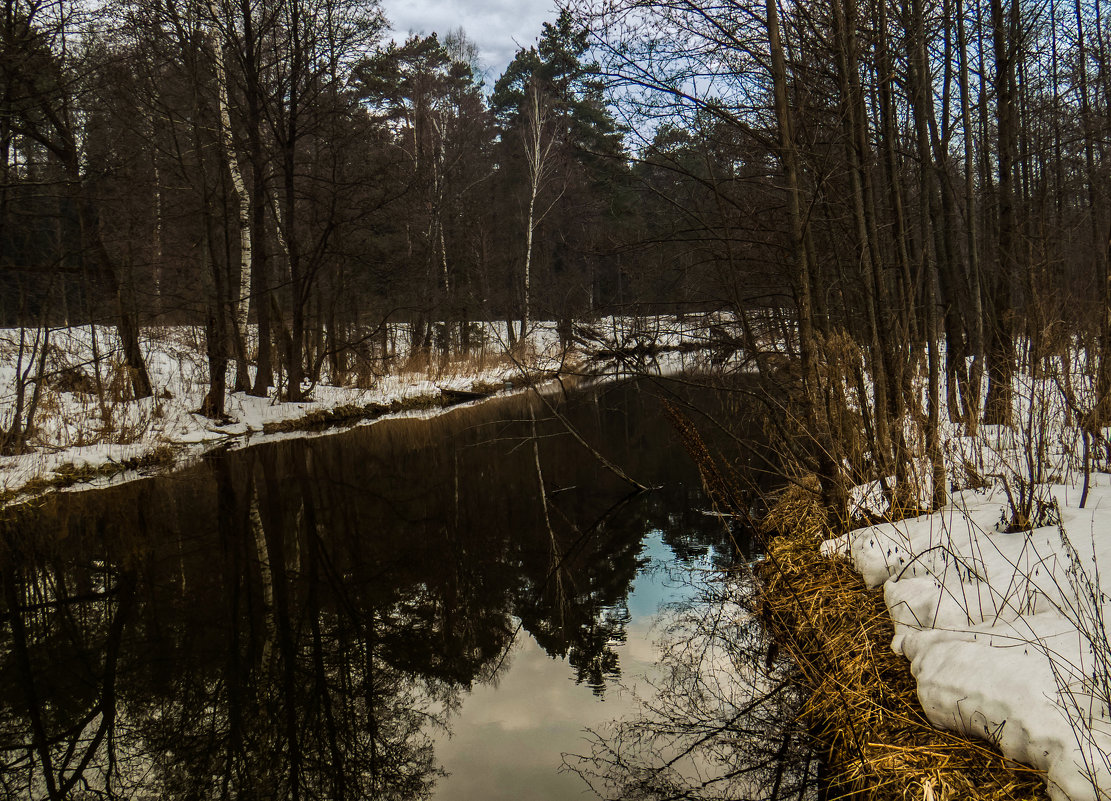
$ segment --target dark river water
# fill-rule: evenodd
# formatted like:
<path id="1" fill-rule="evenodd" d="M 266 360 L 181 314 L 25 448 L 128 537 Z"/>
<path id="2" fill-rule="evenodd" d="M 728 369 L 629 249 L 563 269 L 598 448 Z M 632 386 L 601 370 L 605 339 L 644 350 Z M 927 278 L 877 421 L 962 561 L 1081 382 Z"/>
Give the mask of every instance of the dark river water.
<path id="1" fill-rule="evenodd" d="M 706 575 L 745 561 L 746 540 L 709 512 L 697 471 L 679 442 L 650 383 L 628 383 L 558 401 L 559 420 L 535 397 L 500 399 L 427 419 L 386 420 L 337 435 L 277 441 L 208 456 L 184 472 L 93 490 L 57 494 L 3 523 L 2 584 L 5 625 L 0 633 L 0 791 L 12 798 L 572 799 L 582 797 L 588 786 L 563 760 L 598 745 L 583 731 L 636 712 L 669 670 L 658 665 L 661 605 L 695 598 L 691 572 Z M 568 433 L 564 420 L 611 463 L 653 490 L 639 493 Z"/>

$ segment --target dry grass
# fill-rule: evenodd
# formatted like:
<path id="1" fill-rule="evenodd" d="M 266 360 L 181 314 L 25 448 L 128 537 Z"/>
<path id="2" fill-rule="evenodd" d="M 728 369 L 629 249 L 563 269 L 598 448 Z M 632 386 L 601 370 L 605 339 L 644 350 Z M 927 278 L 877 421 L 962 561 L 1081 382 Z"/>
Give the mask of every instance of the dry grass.
<path id="1" fill-rule="evenodd" d="M 389 403 L 349 404 L 333 408 L 315 409 L 300 417 L 269 422 L 264 424 L 263 432 L 267 434 L 309 431 L 321 431 L 366 420 L 376 419 L 387 414 L 411 410 L 437 408 L 443 405 L 439 394 L 414 396 Z"/>
<path id="2" fill-rule="evenodd" d="M 409 380 L 428 380 L 439 382 L 478 376 L 484 373 L 497 371 L 510 372 L 521 359 L 520 353 L 508 354 L 501 349 L 476 346 L 465 355 L 456 354 L 447 356 L 437 351 L 419 351 L 413 354 L 386 356 L 376 351 L 360 348 L 355 349 L 339 384 L 359 389 L 375 389 L 385 377 L 392 377 L 402 382 Z M 530 358 L 526 363 L 533 363 Z"/>
<path id="3" fill-rule="evenodd" d="M 49 474 L 37 477 L 16 488 L 0 491 L 0 511 L 20 504 L 48 491 L 67 488 L 78 484 L 89 483 L 101 478 L 132 470 L 150 474 L 170 471 L 176 466 L 182 446 L 164 444 L 142 454 L 117 461 L 113 460 L 100 464 L 77 464 L 70 462 L 61 464 Z"/>
<path id="4" fill-rule="evenodd" d="M 805 723 L 828 752 L 829 798 L 876 799 L 956 799 L 989 800 L 1046 798 L 1042 773 L 1007 759 L 988 744 L 932 728 L 921 710 L 907 660 L 890 649 L 893 628 L 880 590 L 869 590 L 847 562 L 820 556 L 818 546 L 827 535 L 822 511 L 815 494 L 797 486 L 785 491 L 767 518 L 777 536 L 769 537 L 766 560 L 760 567 L 762 586 L 759 607 L 777 642 L 792 658 L 811 697 L 804 710 Z"/>

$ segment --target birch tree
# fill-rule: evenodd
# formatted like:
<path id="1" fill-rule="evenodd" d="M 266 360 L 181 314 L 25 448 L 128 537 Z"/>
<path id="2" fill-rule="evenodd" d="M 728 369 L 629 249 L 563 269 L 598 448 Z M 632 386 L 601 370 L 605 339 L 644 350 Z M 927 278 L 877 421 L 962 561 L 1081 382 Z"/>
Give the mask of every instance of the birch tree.
<path id="1" fill-rule="evenodd" d="M 233 137 L 228 88 L 228 75 L 224 53 L 225 38 L 221 29 L 222 16 L 216 0 L 208 0 L 212 35 L 213 67 L 216 78 L 220 140 L 238 207 L 239 251 L 239 267 L 238 294 L 233 303 L 237 355 L 237 388 L 241 389 L 246 387 L 246 336 L 251 295 L 252 271 L 251 199 L 247 191 Z"/>
<path id="2" fill-rule="evenodd" d="M 542 91 L 534 79 L 529 85 L 524 111 L 524 124 L 521 132 L 525 158 L 528 170 L 528 193 L 525 234 L 525 250 L 523 266 L 523 299 L 520 337 L 523 341 L 528 335 L 530 326 L 531 290 L 531 272 L 534 235 L 537 227 L 563 194 L 561 189 L 542 212 L 537 209 L 537 200 L 542 189 L 546 187 L 556 175 L 553 151 L 558 141 L 551 122 L 549 106 L 542 97 Z"/>

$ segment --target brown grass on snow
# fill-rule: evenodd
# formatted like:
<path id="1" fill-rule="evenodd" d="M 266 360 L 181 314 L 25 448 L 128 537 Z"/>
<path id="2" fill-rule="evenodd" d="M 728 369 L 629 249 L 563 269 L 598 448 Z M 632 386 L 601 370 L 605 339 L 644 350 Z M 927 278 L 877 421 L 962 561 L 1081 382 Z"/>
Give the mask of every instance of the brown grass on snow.
<path id="1" fill-rule="evenodd" d="M 795 485 L 784 492 L 766 519 L 778 535 L 768 537 L 767 559 L 762 563 L 760 609 L 776 640 L 795 662 L 811 697 L 804 711 L 805 723 L 828 750 L 829 798 L 1002 801 L 1006 799 L 1046 799 L 1042 773 L 1007 759 L 989 744 L 932 728 L 921 710 L 907 660 L 890 649 L 893 628 L 880 590 L 869 590 L 846 560 L 821 557 L 817 546 L 827 536 L 823 514 L 814 493 Z"/>

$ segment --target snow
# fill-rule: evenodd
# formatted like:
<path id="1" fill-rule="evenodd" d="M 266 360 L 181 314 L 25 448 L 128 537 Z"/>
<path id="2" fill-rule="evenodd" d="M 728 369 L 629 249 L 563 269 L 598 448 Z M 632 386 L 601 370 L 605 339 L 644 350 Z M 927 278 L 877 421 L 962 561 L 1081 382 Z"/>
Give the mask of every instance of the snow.
<path id="1" fill-rule="evenodd" d="M 941 431 L 950 503 L 931 514 L 859 528 L 822 545 L 823 553 L 847 558 L 869 586 L 881 589 L 894 626 L 893 650 L 908 658 L 924 713 L 935 726 L 995 743 L 1006 756 L 1044 771 L 1049 796 L 1058 801 L 1090 801 L 1111 798 L 1111 649 L 1106 624 L 1111 608 L 1102 573 L 1111 566 L 1111 453 L 1107 453 L 1108 429 L 1102 431 L 1103 443 L 1092 442 L 1086 499 L 1084 446 L 1077 418 L 1095 405 L 1094 369 L 1083 361 L 1091 355 L 1075 341 L 1069 354 L 1059 354 L 1061 369 L 1047 364 L 1038 378 L 1022 372 L 1014 377 L 1014 426 L 983 426 L 971 437 L 956 423 L 942 423 Z M 882 517 L 888 503 L 879 481 L 852 488 L 851 513 L 867 519 Z M 918 486 L 920 508 L 929 504 L 931 469 L 921 457 L 905 467 Z M 923 431 L 909 420 L 903 434 L 923 452 Z M 915 385 L 924 407 L 925 377 L 917 375 Z M 1030 522 L 1021 525 L 1015 510 L 1024 511 Z M 845 385 L 848 396 L 859 390 Z"/>
<path id="2" fill-rule="evenodd" d="M 822 545 L 824 553 L 847 556 L 870 587 L 881 587 L 896 630 L 891 647 L 908 658 L 924 711 L 933 725 L 996 743 L 1007 756 L 1045 771 L 1050 798 L 1077 801 L 1105 798 L 1111 782 L 1111 654 L 1104 623 L 1111 608 L 1101 588 L 1100 568 L 1111 563 L 1111 476 L 1095 473 L 1085 509 L 1079 508 L 1081 493 L 1073 482 L 1035 486 L 1043 511 L 1036 528 L 1009 532 L 1010 500 L 1002 487 L 956 492 L 947 507 L 933 514 L 858 529 Z M 991 430 L 978 442 L 991 444 L 988 459 L 1003 464 L 1016 452 Z"/>
<path id="3" fill-rule="evenodd" d="M 482 323 L 479 347 L 464 361 L 408 360 L 408 326 L 391 322 L 386 335 L 396 353 L 391 370 L 352 378 L 362 386 L 332 386 L 326 373 L 304 403 L 280 402 L 275 391 L 265 398 L 229 392 L 225 404 L 226 421 L 215 421 L 197 414 L 208 387 L 207 363 L 202 330 L 192 326 L 162 326 L 142 330 L 141 343 L 154 390 L 154 397 L 132 400 L 115 330 L 111 327 L 76 326 L 51 330 L 46 373 L 27 453 L 0 457 L 0 494 L 9 497 L 36 481 L 108 466 L 103 475 L 82 477 L 94 486 L 135 477 L 135 471 L 121 469 L 152 453 L 172 451 L 174 465 L 186 464 L 209 448 L 225 445 L 239 446 L 285 435 L 262 433 L 268 426 L 347 406 L 387 405 L 439 398 L 440 390 L 541 383 L 557 376 L 577 373 L 597 350 L 629 347 L 634 342 L 649 342 L 662 351 L 633 365 L 616 358 L 590 366 L 594 378 L 613 380 L 647 371 L 667 375 L 701 366 L 705 358 L 692 349 L 705 341 L 708 325 L 728 326 L 729 320 L 718 314 L 655 318 L 632 316 L 602 318 L 590 324 L 598 339 L 563 350 L 555 322 L 537 321 L 529 332 L 527 346 L 510 353 L 505 322 Z M 5 431 L 12 425 L 21 331 L 0 328 L 0 428 Z M 27 366 L 30 347 L 40 333 L 26 328 L 22 371 L 33 379 L 38 365 Z M 100 382 L 104 390 L 103 405 L 95 390 L 94 352 L 101 357 Z M 390 415 L 433 414 L 440 410 L 419 409 Z M 228 387 L 234 385 L 234 365 L 229 366 Z M 32 379 L 25 393 L 28 402 L 35 386 Z"/>
<path id="4" fill-rule="evenodd" d="M 53 330 L 46 371 L 49 377 L 79 374 L 86 383 L 84 392 L 57 381 L 44 381 L 28 454 L 0 457 L 0 492 L 10 492 L 64 469 L 96 468 L 139 458 L 160 448 L 173 447 L 180 459 L 213 446 L 230 442 L 256 441 L 266 425 L 296 420 L 313 412 L 352 405 L 389 404 L 439 396 L 441 388 L 469 390 L 477 384 L 500 385 L 519 377 L 521 368 L 495 350 L 484 358 L 416 368 L 374 377 L 367 387 L 316 385 L 306 403 L 279 402 L 275 392 L 265 398 L 230 392 L 225 402 L 226 422 L 211 420 L 197 413 L 207 389 L 208 376 L 202 338 L 189 326 L 170 326 L 144 330 L 142 342 L 155 396 L 139 400 L 129 399 L 113 328 L 88 326 Z M 19 329 L 0 329 L 0 424 L 6 431 L 13 421 Z M 527 369 L 541 375 L 556 364 L 552 348 L 559 343 L 550 325 L 537 327 Z M 101 380 L 105 390 L 105 406 L 92 390 L 94 338 L 103 360 Z M 234 382 L 234 367 L 229 367 L 229 388 Z M 34 383 L 25 393 L 29 402 Z"/>

